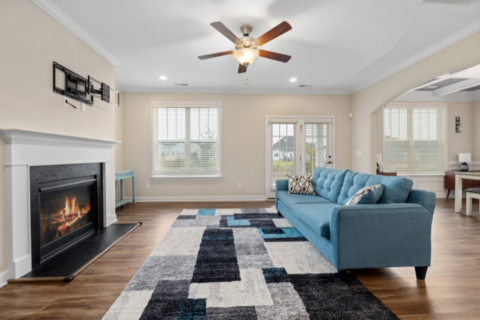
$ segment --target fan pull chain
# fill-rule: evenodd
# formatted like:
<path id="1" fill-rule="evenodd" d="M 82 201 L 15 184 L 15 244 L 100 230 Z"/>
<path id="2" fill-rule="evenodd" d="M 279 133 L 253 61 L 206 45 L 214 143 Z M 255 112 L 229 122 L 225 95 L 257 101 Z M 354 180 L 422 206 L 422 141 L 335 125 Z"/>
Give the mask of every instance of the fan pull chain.
<path id="1" fill-rule="evenodd" d="M 245 84 L 248 85 L 248 83 L 249 77 L 247 75 L 247 79 Z"/>

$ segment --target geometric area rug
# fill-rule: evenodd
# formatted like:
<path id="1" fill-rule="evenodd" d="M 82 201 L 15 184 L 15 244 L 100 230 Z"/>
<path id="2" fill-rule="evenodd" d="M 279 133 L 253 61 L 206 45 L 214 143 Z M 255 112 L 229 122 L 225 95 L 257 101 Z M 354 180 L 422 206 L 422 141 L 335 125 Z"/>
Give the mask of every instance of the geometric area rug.
<path id="1" fill-rule="evenodd" d="M 126 319 L 131 320 L 142 319 L 209 320 L 226 319 L 243 320 L 264 319 L 268 320 L 289 319 L 299 320 L 310 319 L 398 319 L 392 312 L 352 275 L 348 274 L 344 281 L 339 280 L 334 266 L 295 229 L 283 216 L 279 216 L 274 208 L 261 209 L 186 209 L 182 212 L 106 314 L 103 319 Z"/>

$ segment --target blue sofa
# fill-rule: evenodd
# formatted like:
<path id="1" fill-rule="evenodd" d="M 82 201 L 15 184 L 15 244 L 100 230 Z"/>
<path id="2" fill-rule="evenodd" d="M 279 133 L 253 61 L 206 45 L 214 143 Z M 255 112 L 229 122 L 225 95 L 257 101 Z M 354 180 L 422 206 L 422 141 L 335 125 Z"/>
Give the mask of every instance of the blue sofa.
<path id="1" fill-rule="evenodd" d="M 426 273 L 431 261 L 431 229 L 436 197 L 435 193 L 423 190 L 412 189 L 413 181 L 402 177 L 391 177 L 352 172 L 348 170 L 340 170 L 316 167 L 312 176 L 312 183 L 316 195 L 288 194 L 288 180 L 276 180 L 276 209 L 317 248 L 339 271 L 339 276 L 343 278 L 348 269 L 414 266 L 418 279 L 425 279 Z M 377 204 L 345 206 L 346 202 L 361 188 L 378 184 L 384 184 L 384 193 Z"/>

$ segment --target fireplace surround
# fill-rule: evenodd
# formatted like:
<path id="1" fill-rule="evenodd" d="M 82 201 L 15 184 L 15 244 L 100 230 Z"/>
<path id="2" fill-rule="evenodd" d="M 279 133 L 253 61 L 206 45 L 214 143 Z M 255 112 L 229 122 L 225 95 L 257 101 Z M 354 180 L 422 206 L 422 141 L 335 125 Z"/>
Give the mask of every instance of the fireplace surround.
<path id="1" fill-rule="evenodd" d="M 7 270 L 4 280 L 17 279 L 32 271 L 33 265 L 40 262 L 37 250 L 31 245 L 34 236 L 33 227 L 37 236 L 40 231 L 40 223 L 35 224 L 32 218 L 32 205 L 40 211 L 41 202 L 36 204 L 31 199 L 32 184 L 47 194 L 53 182 L 61 180 L 65 183 L 72 183 L 76 179 L 96 179 L 96 195 L 97 209 L 95 223 L 97 228 L 105 228 L 117 220 L 114 211 L 114 174 L 111 162 L 112 147 L 119 141 L 104 140 L 15 129 L 0 129 L 0 137 L 5 144 L 5 170 L 6 190 Z M 60 173 L 69 165 L 78 165 L 78 168 L 95 167 L 95 173 L 66 176 L 46 181 L 36 181 L 36 172 L 42 168 L 49 168 L 51 176 Z M 51 251 L 60 250 L 62 246 Z M 54 243 L 56 239 L 48 243 Z"/>

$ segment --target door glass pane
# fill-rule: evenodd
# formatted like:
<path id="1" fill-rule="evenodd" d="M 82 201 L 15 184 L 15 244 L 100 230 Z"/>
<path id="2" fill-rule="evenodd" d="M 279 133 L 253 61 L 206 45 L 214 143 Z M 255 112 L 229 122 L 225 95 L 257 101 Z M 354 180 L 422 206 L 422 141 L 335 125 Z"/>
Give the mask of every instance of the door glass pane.
<path id="1" fill-rule="evenodd" d="M 329 149 L 329 136 L 328 124 L 322 123 L 312 123 L 308 124 L 305 124 L 305 162 L 306 174 L 307 176 L 312 175 L 315 167 L 325 167 L 329 166 L 328 162 L 332 159 L 329 158 L 330 153 L 328 149 Z"/>
<path id="2" fill-rule="evenodd" d="M 272 186 L 275 186 L 276 180 L 285 180 L 287 175 L 295 174 L 295 124 L 277 123 L 272 123 Z"/>

